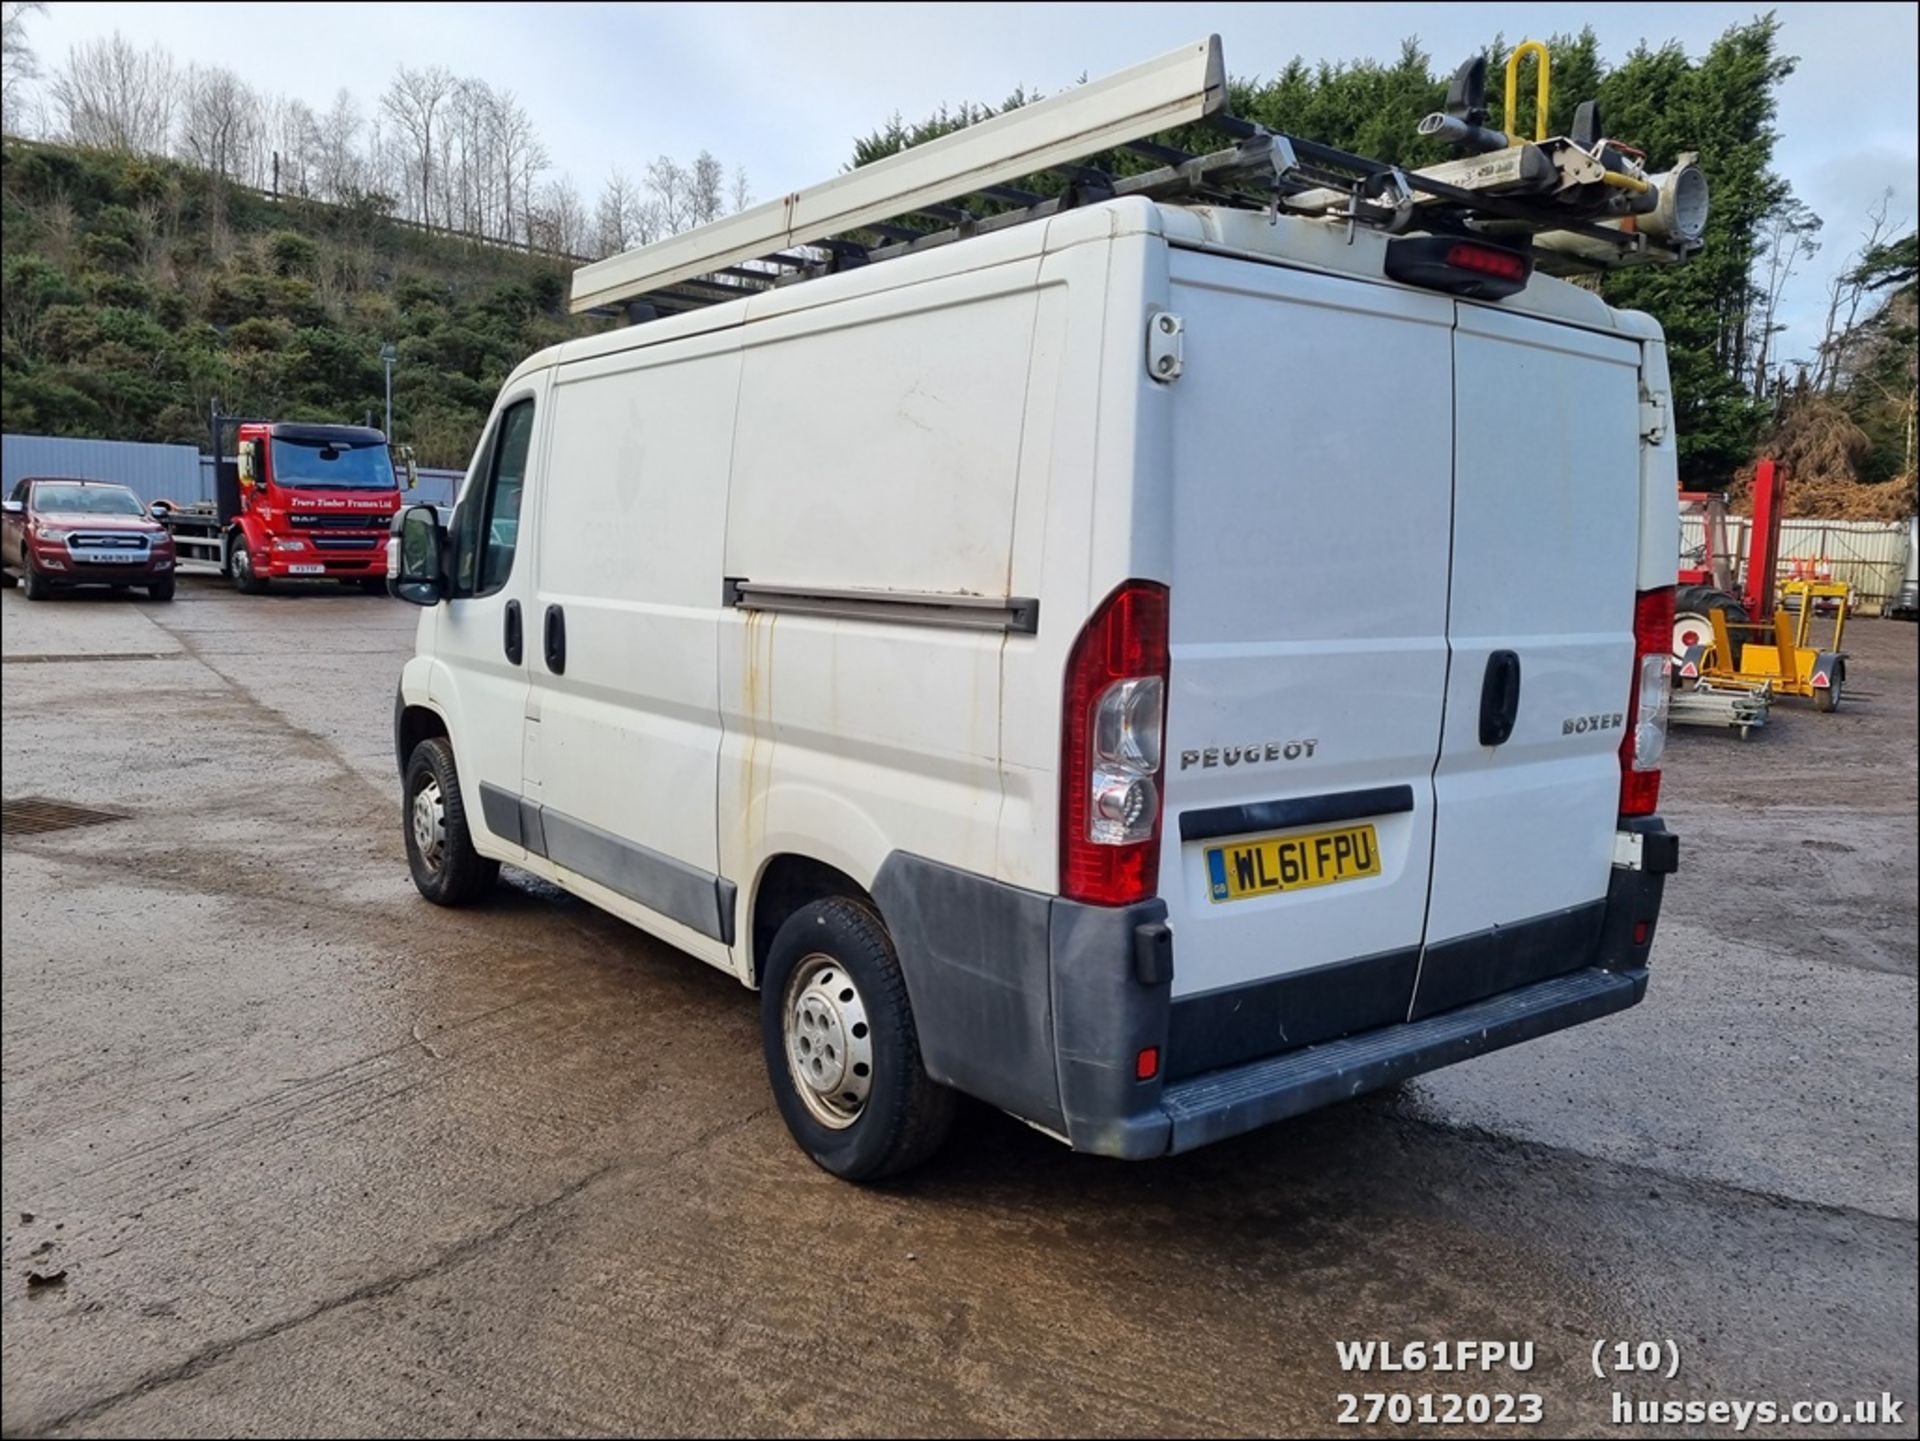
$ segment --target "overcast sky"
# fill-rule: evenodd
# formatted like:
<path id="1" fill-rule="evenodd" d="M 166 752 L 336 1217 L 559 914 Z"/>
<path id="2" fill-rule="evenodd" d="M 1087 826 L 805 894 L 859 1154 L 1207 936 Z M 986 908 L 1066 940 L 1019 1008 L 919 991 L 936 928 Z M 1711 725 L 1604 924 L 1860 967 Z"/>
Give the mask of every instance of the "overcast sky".
<path id="1" fill-rule="evenodd" d="M 1052 92 L 1218 30 L 1233 75 L 1270 75 L 1297 53 L 1311 61 L 1393 57 L 1401 38 L 1415 35 L 1443 72 L 1497 32 L 1512 40 L 1595 25 L 1605 59 L 1615 61 L 1639 41 L 1676 39 L 1697 55 L 1724 29 L 1766 8 L 1747 4 L 1104 4 L 889 5 L 793 3 L 758 5 L 108 3 L 56 0 L 28 31 L 46 71 L 60 64 L 72 43 L 118 29 L 139 43 L 162 42 L 180 59 L 233 65 L 258 87 L 294 95 L 321 109 L 344 84 L 370 106 L 399 64 L 440 64 L 518 93 L 556 162 L 591 201 L 612 165 L 634 172 L 663 151 L 684 162 L 703 147 L 746 170 L 755 200 L 828 178 L 846 163 L 853 140 L 897 110 L 910 119 L 960 99 L 996 103 L 1017 85 Z M 1822 249 L 1788 293 L 1786 354 L 1805 356 L 1818 341 L 1826 282 L 1857 242 L 1867 208 L 1890 186 L 1895 215 L 1911 225 L 1916 209 L 1919 5 L 1829 3 L 1779 4 L 1784 49 L 1801 63 L 1781 92 L 1776 166 L 1826 222 Z"/>

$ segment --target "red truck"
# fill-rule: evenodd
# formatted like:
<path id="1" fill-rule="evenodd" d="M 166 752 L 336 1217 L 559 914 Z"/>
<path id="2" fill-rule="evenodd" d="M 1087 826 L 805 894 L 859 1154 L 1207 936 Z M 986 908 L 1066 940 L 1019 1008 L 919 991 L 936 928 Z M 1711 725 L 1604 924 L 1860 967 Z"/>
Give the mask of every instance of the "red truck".
<path id="1" fill-rule="evenodd" d="M 156 501 L 152 514 L 175 539 L 180 559 L 215 563 L 243 593 L 262 593 L 274 579 L 323 580 L 357 583 L 370 593 L 385 593 L 385 543 L 391 518 L 401 503 L 402 486 L 386 436 L 376 428 L 346 425 L 231 420 L 216 416 L 216 501 L 183 507 Z M 221 456 L 220 431 L 232 424 L 238 431 L 235 457 Z M 409 450 L 401 450 L 407 490 L 417 482 Z"/>

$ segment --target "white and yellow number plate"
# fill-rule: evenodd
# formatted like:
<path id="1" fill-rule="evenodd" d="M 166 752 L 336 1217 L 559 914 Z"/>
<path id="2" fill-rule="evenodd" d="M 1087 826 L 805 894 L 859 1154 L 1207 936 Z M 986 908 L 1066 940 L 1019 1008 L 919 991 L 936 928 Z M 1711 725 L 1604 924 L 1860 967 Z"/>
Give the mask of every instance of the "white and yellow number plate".
<path id="1" fill-rule="evenodd" d="M 1374 825 L 1370 824 L 1312 833 L 1238 841 L 1206 849 L 1210 899 L 1216 903 L 1298 890 L 1380 875 L 1381 863 Z"/>

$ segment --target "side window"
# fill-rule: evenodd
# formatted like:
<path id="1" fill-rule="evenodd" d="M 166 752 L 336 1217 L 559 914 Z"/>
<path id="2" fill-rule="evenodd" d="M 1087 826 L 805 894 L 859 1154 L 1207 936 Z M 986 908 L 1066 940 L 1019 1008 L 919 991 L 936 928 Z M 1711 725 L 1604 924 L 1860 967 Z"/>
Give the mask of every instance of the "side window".
<path id="1" fill-rule="evenodd" d="M 10 498 L 15 501 L 23 503 L 27 500 L 31 487 L 31 479 L 22 479 L 16 485 Z"/>
<path id="2" fill-rule="evenodd" d="M 517 546 L 521 501 L 531 449 L 534 415 L 532 399 L 517 402 L 503 412 L 484 453 L 485 472 L 481 482 L 462 501 L 454 575 L 458 594 L 482 597 L 502 589 L 510 575 Z"/>

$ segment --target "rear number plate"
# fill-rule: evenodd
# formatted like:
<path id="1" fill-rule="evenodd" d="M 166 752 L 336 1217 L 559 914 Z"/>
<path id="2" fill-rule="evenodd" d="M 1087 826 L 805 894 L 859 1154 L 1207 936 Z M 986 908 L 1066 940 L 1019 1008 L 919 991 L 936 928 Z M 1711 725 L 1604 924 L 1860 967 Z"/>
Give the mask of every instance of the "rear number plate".
<path id="1" fill-rule="evenodd" d="M 1379 875 L 1381 866 L 1374 825 L 1370 824 L 1314 833 L 1259 839 L 1208 847 L 1206 854 L 1211 901 L 1217 903 L 1298 890 Z"/>
<path id="2" fill-rule="evenodd" d="M 325 566 L 321 564 L 299 563 L 289 565 L 288 569 L 290 574 L 301 575 L 317 575 L 325 573 Z"/>

